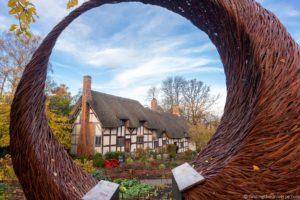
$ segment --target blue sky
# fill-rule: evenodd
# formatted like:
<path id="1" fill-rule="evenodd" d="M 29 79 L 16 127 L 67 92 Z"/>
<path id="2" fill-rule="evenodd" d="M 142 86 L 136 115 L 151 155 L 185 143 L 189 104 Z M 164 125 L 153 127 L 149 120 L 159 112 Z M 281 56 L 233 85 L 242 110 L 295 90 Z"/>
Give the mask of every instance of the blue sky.
<path id="1" fill-rule="evenodd" d="M 106 5 L 92 10 L 82 16 L 69 26 L 59 39 L 51 57 L 54 72 L 52 76 L 56 82 L 65 84 L 69 87 L 72 94 L 76 94 L 82 86 L 82 76 L 88 74 L 92 76 L 92 88 L 99 91 L 139 100 L 142 104 L 149 104 L 145 99 L 147 89 L 151 86 L 160 86 L 161 81 L 167 77 L 179 75 L 189 78 L 196 78 L 210 85 L 213 94 L 221 94 L 221 98 L 213 109 L 216 114 L 221 114 L 224 106 L 226 95 L 225 77 L 220 59 L 216 49 L 210 41 L 205 33 L 193 26 L 189 21 L 178 15 L 159 7 L 145 5 L 138 3 L 123 3 L 112 5 Z M 259 2 L 266 8 L 276 14 L 297 42 L 300 43 L 300 0 L 260 0 Z M 67 0 L 49 0 L 45 1 L 31 0 L 36 6 L 39 14 L 39 18 L 32 28 L 33 32 L 43 37 L 70 11 L 65 8 Z M 14 18 L 7 14 L 6 1 L 0 1 L 0 31 L 8 30 L 9 24 L 14 22 Z"/>

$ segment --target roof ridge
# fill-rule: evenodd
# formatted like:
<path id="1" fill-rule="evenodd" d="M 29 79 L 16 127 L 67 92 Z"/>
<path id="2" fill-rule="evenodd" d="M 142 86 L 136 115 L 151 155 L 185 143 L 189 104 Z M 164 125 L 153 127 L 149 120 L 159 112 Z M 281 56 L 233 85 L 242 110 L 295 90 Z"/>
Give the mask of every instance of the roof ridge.
<path id="1" fill-rule="evenodd" d="M 141 105 L 142 105 L 139 101 L 132 99 L 118 96 L 114 95 L 101 92 L 93 90 L 90 91 L 101 95 L 103 95 L 109 97 L 110 97 L 120 100 L 129 101 L 133 102 L 137 102 Z"/>

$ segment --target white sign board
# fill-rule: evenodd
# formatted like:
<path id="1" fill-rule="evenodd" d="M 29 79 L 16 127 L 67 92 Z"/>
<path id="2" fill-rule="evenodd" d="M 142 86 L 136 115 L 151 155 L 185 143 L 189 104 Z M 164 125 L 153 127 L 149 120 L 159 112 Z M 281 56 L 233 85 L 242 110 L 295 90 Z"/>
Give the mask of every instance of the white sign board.
<path id="1" fill-rule="evenodd" d="M 178 187 L 179 191 L 181 192 L 192 187 L 197 184 L 205 180 L 203 176 L 199 174 L 196 170 L 187 163 L 185 163 L 173 169 L 172 170 L 173 175 Z"/>
<path id="2" fill-rule="evenodd" d="M 102 180 L 87 193 L 85 195 L 82 199 L 85 200 L 111 200 L 113 196 L 116 192 L 118 190 L 119 186 L 118 184 L 112 182 L 104 181 Z"/>

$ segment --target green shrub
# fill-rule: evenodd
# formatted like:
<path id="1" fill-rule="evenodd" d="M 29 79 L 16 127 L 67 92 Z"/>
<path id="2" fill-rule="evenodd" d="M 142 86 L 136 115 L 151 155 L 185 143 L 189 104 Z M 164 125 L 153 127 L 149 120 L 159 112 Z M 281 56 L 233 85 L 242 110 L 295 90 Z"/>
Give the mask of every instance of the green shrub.
<path id="1" fill-rule="evenodd" d="M 130 157 L 129 157 L 126 159 L 126 163 L 130 164 L 134 162 L 132 158 Z"/>
<path id="2" fill-rule="evenodd" d="M 8 185 L 4 183 L 0 183 L 0 199 L 3 199 L 1 198 L 2 196 L 8 188 Z"/>
<path id="3" fill-rule="evenodd" d="M 104 160 L 102 156 L 102 154 L 98 153 L 96 153 L 93 158 L 93 166 L 96 167 L 104 167 Z"/>
<path id="4" fill-rule="evenodd" d="M 176 156 L 176 145 L 174 144 L 169 144 L 168 143 L 167 147 L 166 151 L 167 149 L 167 154 L 168 154 L 170 158 L 175 158 Z"/>
<path id="5" fill-rule="evenodd" d="M 86 159 L 87 161 L 87 157 L 83 155 L 82 156 L 78 156 L 74 159 L 79 160 L 80 160 L 80 161 L 82 164 L 85 163 Z"/>
<path id="6" fill-rule="evenodd" d="M 105 155 L 105 159 L 117 159 L 118 161 L 119 152 L 114 151 L 109 151 L 111 152 L 107 152 Z"/>
<path id="7" fill-rule="evenodd" d="M 144 183 L 142 183 L 139 181 L 135 179 L 130 179 L 132 180 L 126 179 L 117 179 L 113 181 L 117 183 L 120 185 L 120 192 L 122 193 L 122 197 L 126 199 L 137 199 L 138 197 L 142 197 L 148 195 L 152 191 L 154 191 L 155 187 L 152 185 Z"/>
<path id="8" fill-rule="evenodd" d="M 110 178 L 106 175 L 105 175 L 104 171 L 100 170 L 95 170 L 97 171 L 92 172 L 92 176 L 98 180 L 98 181 L 103 180 L 110 181 Z"/>

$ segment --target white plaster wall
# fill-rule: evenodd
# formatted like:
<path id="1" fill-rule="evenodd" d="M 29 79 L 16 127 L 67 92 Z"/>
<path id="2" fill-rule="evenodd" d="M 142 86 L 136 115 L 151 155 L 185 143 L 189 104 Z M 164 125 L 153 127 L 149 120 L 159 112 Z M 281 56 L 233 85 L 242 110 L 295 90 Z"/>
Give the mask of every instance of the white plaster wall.
<path id="1" fill-rule="evenodd" d="M 134 136 L 131 136 L 131 141 L 132 143 L 136 143 L 137 139 L 136 140 L 136 135 L 132 135 Z"/>
<path id="2" fill-rule="evenodd" d="M 132 152 L 136 150 L 136 144 L 132 144 L 131 146 L 131 150 Z"/>
<path id="3" fill-rule="evenodd" d="M 159 139 L 159 146 L 162 146 L 162 140 L 164 139 L 160 138 Z"/>
<path id="4" fill-rule="evenodd" d="M 109 145 L 109 140 L 110 136 L 103 136 L 103 143 L 104 147 L 105 145 Z"/>
<path id="5" fill-rule="evenodd" d="M 76 118 L 75 122 L 73 123 L 80 123 L 81 110 Z"/>
<path id="6" fill-rule="evenodd" d="M 113 135 L 111 137 L 111 145 L 116 145 L 117 136 Z"/>
<path id="7" fill-rule="evenodd" d="M 103 147 L 103 155 L 107 153 L 108 151 L 109 153 L 109 147 Z"/>

